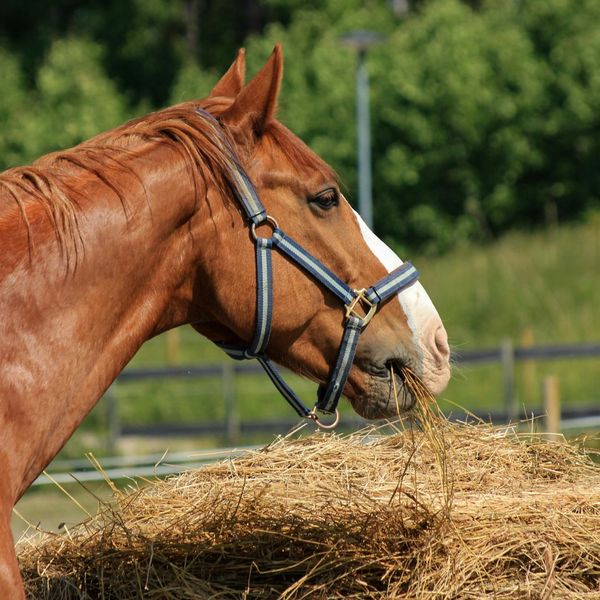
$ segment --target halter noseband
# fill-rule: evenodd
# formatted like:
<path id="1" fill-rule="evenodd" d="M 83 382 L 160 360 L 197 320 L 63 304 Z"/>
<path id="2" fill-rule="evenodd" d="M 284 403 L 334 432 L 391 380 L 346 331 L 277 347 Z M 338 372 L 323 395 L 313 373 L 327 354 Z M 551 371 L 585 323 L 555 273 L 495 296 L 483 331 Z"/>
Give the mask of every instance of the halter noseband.
<path id="1" fill-rule="evenodd" d="M 269 216 L 245 170 L 241 167 L 234 151 L 213 115 L 199 107 L 196 112 L 210 123 L 215 132 L 215 141 L 230 158 L 230 172 L 235 195 L 249 223 L 256 248 L 257 294 L 256 327 L 253 339 L 247 348 L 217 343 L 231 358 L 238 360 L 257 359 L 279 392 L 301 417 L 312 419 L 323 428 L 334 427 L 337 423 L 337 406 L 353 362 L 360 334 L 373 317 L 379 304 L 401 291 L 416 281 L 419 274 L 415 267 L 409 262 L 403 264 L 367 289 L 355 290 L 351 288 L 295 241 L 281 230 L 273 217 Z M 344 331 L 335 366 L 327 385 L 319 385 L 316 406 L 310 411 L 284 380 L 266 354 L 272 326 L 273 301 L 272 288 L 272 248 L 284 254 L 341 300 L 345 307 L 345 318 Z M 325 425 L 319 421 L 316 411 L 336 415 L 335 423 Z M 270 238 L 258 236 L 257 228 L 262 225 L 269 225 L 273 231 Z M 365 314 L 361 315 L 356 309 L 362 307 Z"/>

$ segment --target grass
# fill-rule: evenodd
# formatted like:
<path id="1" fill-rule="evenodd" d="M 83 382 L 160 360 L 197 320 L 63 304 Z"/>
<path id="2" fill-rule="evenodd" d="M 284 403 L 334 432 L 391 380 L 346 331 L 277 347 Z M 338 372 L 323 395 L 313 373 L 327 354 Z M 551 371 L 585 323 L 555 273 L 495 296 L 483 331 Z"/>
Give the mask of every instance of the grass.
<path id="1" fill-rule="evenodd" d="M 88 482 L 85 488 L 78 483 L 73 483 L 63 486 L 72 497 L 70 498 L 56 486 L 52 485 L 43 486 L 43 489 L 31 487 L 17 505 L 18 514 L 14 513 L 11 522 L 13 534 L 17 541 L 24 532 L 32 533 L 34 528 L 38 526 L 45 531 L 59 532 L 65 528 L 69 529 L 74 525 L 89 516 L 97 513 L 102 503 L 109 501 L 112 496 L 112 491 L 106 482 Z"/>
<path id="2" fill-rule="evenodd" d="M 456 350 L 496 346 L 505 338 L 511 339 L 516 346 L 526 342 L 540 344 L 594 341 L 600 340 L 600 213 L 584 224 L 564 226 L 535 233 L 513 232 L 497 242 L 486 247 L 465 246 L 442 258 L 418 260 L 423 283 L 433 299 L 446 325 L 452 345 Z M 564 404 L 597 404 L 600 373 L 597 359 L 580 360 L 543 361 L 518 365 L 517 378 L 518 394 L 522 405 L 529 409 L 540 409 L 540 386 L 544 376 L 552 374 L 559 377 Z M 498 366 L 456 369 L 454 377 L 444 396 L 475 410 L 498 408 L 502 401 L 501 374 Z"/>
<path id="3" fill-rule="evenodd" d="M 593 341 L 600 337 L 600 323 L 598 319 L 598 307 L 600 256 L 600 213 L 586 224 L 565 226 L 534 233 L 513 233 L 486 247 L 465 246 L 439 259 L 419 259 L 423 282 L 443 317 L 450 335 L 450 342 L 457 346 L 473 347 L 495 345 L 506 336 L 518 341 L 524 330 L 530 328 L 537 343 Z"/>

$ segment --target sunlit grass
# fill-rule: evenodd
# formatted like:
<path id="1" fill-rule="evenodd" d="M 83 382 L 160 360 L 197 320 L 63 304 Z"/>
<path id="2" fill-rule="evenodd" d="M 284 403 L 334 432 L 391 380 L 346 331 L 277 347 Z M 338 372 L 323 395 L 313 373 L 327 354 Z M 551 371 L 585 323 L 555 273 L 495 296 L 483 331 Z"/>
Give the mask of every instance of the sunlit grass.
<path id="1" fill-rule="evenodd" d="M 483 247 L 467 246 L 441 258 L 421 258 L 418 262 L 422 275 L 422 280 L 446 324 L 451 344 L 456 351 L 485 347 L 498 347 L 503 339 L 510 339 L 516 347 L 532 342 L 537 345 L 572 342 L 600 341 L 600 216 L 595 216 L 586 225 L 570 225 L 534 233 L 514 232 L 495 243 Z M 546 374 L 559 376 L 563 404 L 568 405 L 593 405 L 599 402 L 600 368 L 597 358 L 580 360 L 538 361 L 517 364 L 517 391 L 520 405 L 530 411 L 541 409 L 541 383 Z M 456 369 L 452 380 L 443 397 L 474 410 L 485 411 L 502 410 L 502 375 L 498 364 L 474 367 L 466 366 Z"/>
<path id="2" fill-rule="evenodd" d="M 536 343 L 593 341 L 600 338 L 600 313 L 598 306 L 600 291 L 600 214 L 584 225 L 571 225 L 533 233 L 515 232 L 488 246 L 466 246 L 440 258 L 418 258 L 418 265 L 422 274 L 421 279 L 433 299 L 447 327 L 451 343 L 460 349 L 496 345 L 504 338 L 512 338 L 517 345 L 526 329 L 531 329 Z"/>

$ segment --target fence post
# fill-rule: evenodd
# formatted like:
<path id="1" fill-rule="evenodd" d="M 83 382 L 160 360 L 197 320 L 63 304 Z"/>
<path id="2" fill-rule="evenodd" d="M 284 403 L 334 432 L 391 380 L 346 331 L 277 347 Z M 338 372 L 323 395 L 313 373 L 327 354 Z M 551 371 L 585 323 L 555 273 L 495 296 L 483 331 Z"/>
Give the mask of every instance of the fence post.
<path id="1" fill-rule="evenodd" d="M 547 376 L 543 379 L 542 388 L 543 400 L 545 415 L 545 431 L 553 437 L 560 434 L 561 426 L 561 415 L 560 396 L 559 381 L 556 376 Z"/>
<path id="2" fill-rule="evenodd" d="M 107 433 L 106 448 L 108 453 L 112 455 L 115 454 L 118 441 L 121 434 L 121 427 L 118 402 L 111 386 L 105 393 L 104 397 L 106 409 Z"/>
<path id="3" fill-rule="evenodd" d="M 237 412 L 235 393 L 235 373 L 233 361 L 227 361 L 222 364 L 222 379 L 223 393 L 225 408 L 225 414 L 227 438 L 229 444 L 234 445 L 238 442 L 240 435 L 240 424 Z"/>
<path id="4" fill-rule="evenodd" d="M 522 390 L 524 395 L 523 402 L 527 405 L 534 402 L 537 398 L 538 390 L 538 385 L 536 385 L 536 365 L 534 361 L 530 359 L 522 359 L 519 372 L 522 378 Z M 521 347 L 527 349 L 534 346 L 534 332 L 531 327 L 527 327 L 522 331 L 520 343 Z"/>
<path id="5" fill-rule="evenodd" d="M 507 338 L 502 342 L 501 349 L 501 360 L 502 376 L 504 399 L 505 408 L 507 419 L 511 422 L 517 421 L 520 414 L 515 386 L 515 362 L 514 349 L 512 340 Z"/>
<path id="6" fill-rule="evenodd" d="M 180 335 L 180 330 L 177 328 L 169 330 L 165 333 L 165 347 L 166 361 L 168 365 L 176 365 L 179 361 Z"/>

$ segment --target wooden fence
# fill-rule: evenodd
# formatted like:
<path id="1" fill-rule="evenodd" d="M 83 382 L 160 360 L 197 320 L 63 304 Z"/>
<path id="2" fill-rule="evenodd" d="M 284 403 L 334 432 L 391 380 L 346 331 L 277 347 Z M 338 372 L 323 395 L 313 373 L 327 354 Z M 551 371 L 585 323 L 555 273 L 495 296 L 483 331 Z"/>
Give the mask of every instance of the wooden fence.
<path id="1" fill-rule="evenodd" d="M 240 422 L 236 408 L 235 379 L 238 374 L 263 373 L 262 368 L 254 361 L 242 362 L 228 361 L 221 364 L 212 364 L 183 367 L 169 367 L 157 369 L 126 369 L 117 379 L 118 384 L 151 379 L 199 379 L 218 376 L 222 378 L 222 393 L 225 410 L 225 419 L 221 422 L 139 425 L 122 425 L 119 418 L 118 399 L 110 389 L 104 400 L 107 409 L 109 428 L 109 448 L 114 448 L 118 438 L 125 435 L 148 436 L 178 436 L 211 434 L 225 437 L 231 445 L 237 443 L 243 433 L 268 433 L 285 431 L 297 422 L 293 420 L 278 420 L 254 422 Z M 495 422 L 517 421 L 521 416 L 516 391 L 516 364 L 522 362 L 545 360 L 590 358 L 600 357 L 600 343 L 547 345 L 543 346 L 525 346 L 515 347 L 510 340 L 505 340 L 500 347 L 476 350 L 465 350 L 454 355 L 454 362 L 459 365 L 479 365 L 489 363 L 501 363 L 504 408 L 500 412 L 480 416 Z M 555 379 L 549 378 L 543 382 L 544 407 L 547 414 L 547 424 L 546 429 L 554 433 L 575 423 L 583 427 L 600 427 L 600 399 L 595 407 L 586 407 L 561 411 L 558 384 Z M 367 422 L 356 417 L 343 423 L 347 427 L 359 427 Z"/>

